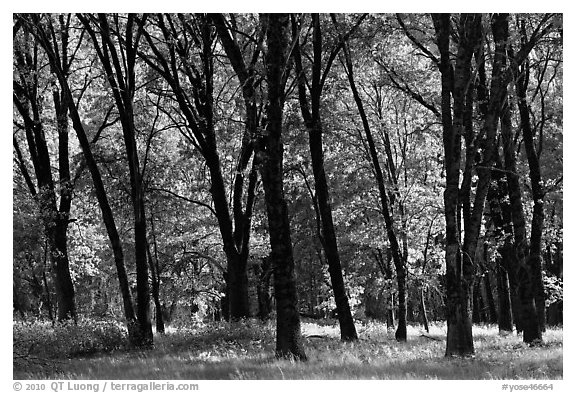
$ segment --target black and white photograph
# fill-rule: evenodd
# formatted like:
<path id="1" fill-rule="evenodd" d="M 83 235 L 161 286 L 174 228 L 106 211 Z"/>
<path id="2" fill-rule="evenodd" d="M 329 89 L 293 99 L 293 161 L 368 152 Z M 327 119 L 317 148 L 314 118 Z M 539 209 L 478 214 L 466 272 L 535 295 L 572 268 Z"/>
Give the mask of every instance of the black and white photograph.
<path id="1" fill-rule="evenodd" d="M 367 391 L 384 391 L 389 380 L 499 380 L 486 391 L 563 391 L 564 256 L 563 70 L 564 14 L 551 12 L 453 12 L 459 7 L 444 7 L 438 12 L 331 12 L 329 3 L 320 7 L 326 12 L 223 12 L 197 13 L 192 1 L 185 12 L 140 12 L 136 3 L 126 12 L 12 12 L 12 217 L 12 306 L 12 391 L 220 391 L 208 381 L 235 380 L 378 380 Z"/>

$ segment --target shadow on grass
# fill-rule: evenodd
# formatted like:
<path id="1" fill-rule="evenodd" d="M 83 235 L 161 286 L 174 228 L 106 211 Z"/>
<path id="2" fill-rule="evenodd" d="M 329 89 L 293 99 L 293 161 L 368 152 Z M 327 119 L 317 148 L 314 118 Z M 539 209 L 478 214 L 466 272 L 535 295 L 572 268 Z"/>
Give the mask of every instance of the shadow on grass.
<path id="1" fill-rule="evenodd" d="M 60 359 L 58 366 L 36 369 L 14 368 L 14 379 L 102 379 L 191 380 L 252 379 L 438 379 L 446 380 L 479 379 L 562 379 L 562 331 L 548 333 L 547 344 L 541 347 L 529 347 L 521 342 L 521 337 L 514 336 L 500 337 L 493 328 L 487 328 L 474 335 L 478 353 L 473 359 L 444 358 L 445 343 L 443 334 L 434 334 L 435 340 L 420 336 L 420 332 L 413 331 L 407 343 L 399 343 L 390 338 L 390 334 L 384 330 L 375 330 L 357 342 L 349 343 L 341 342 L 336 335 L 304 338 L 309 361 L 305 363 L 274 359 L 274 329 L 270 326 L 239 324 L 173 331 L 163 336 L 155 336 L 155 348 L 150 350 L 123 350 L 70 359 Z"/>

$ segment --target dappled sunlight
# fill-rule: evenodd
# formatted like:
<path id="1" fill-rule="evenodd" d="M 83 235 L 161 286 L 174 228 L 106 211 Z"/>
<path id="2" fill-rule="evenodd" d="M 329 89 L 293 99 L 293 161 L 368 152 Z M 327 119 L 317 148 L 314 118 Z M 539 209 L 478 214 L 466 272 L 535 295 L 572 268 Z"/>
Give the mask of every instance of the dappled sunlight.
<path id="1" fill-rule="evenodd" d="M 306 363 L 274 358 L 275 338 L 274 324 L 255 321 L 245 321 L 237 323 L 207 324 L 184 328 L 170 328 L 165 335 L 157 335 L 153 349 L 143 350 L 120 348 L 110 351 L 100 350 L 71 358 L 64 353 L 51 355 L 57 359 L 57 367 L 14 368 L 16 378 L 125 379 L 553 379 L 562 378 L 562 328 L 549 329 L 544 335 L 544 345 L 531 347 L 523 343 L 520 335 L 500 336 L 496 325 L 474 326 L 476 353 L 474 357 L 464 359 L 444 357 L 445 347 L 445 324 L 432 324 L 427 334 L 418 326 L 409 326 L 407 343 L 394 340 L 394 332 L 387 329 L 385 324 L 373 321 L 365 322 L 357 321 L 359 341 L 341 342 L 337 322 L 317 324 L 312 321 L 303 321 L 302 326 L 305 347 L 309 359 Z M 49 335 L 39 336 L 43 340 L 59 340 Z M 45 328 L 44 324 L 38 324 L 38 328 Z M 93 323 L 84 326 L 100 326 Z"/>
<path id="2" fill-rule="evenodd" d="M 563 13 L 133 13 L 13 13 L 13 142 L 12 179 L 13 377 L 19 379 L 487 379 L 555 379 L 563 377 L 563 171 Z"/>

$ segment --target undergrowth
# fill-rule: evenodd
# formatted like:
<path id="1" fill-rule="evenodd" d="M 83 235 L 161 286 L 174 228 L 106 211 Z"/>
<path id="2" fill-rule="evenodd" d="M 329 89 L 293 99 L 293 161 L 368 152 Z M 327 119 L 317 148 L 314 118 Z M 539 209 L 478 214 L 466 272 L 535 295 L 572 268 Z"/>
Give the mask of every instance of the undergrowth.
<path id="1" fill-rule="evenodd" d="M 394 333 L 378 322 L 356 323 L 360 340 L 349 343 L 340 341 L 337 322 L 319 324 L 315 321 L 302 323 L 304 342 L 309 360 L 305 363 L 274 359 L 275 337 L 275 322 L 262 323 L 253 319 L 240 322 L 207 324 L 184 328 L 168 328 L 166 335 L 155 335 L 154 349 L 142 350 L 129 348 L 126 344 L 126 335 L 123 326 L 110 322 L 83 321 L 76 325 L 53 326 L 43 323 L 14 323 L 14 378 L 20 379 L 206 379 L 562 379 L 562 328 L 549 329 L 544 335 L 544 345 L 531 347 L 523 343 L 521 337 L 514 334 L 501 336 L 495 326 L 474 326 L 476 356 L 465 359 L 444 357 L 445 343 L 445 324 L 432 325 L 429 333 L 425 333 L 417 326 L 408 327 L 408 342 L 401 343 L 394 341 Z"/>
<path id="2" fill-rule="evenodd" d="M 70 322 L 55 324 L 46 321 L 20 322 L 13 322 L 13 364 L 15 374 L 20 368 L 35 372 L 48 370 L 57 371 L 64 360 L 74 358 L 106 353 L 125 348 L 127 344 L 127 335 L 125 330 L 120 324 L 109 321 L 80 320 L 77 324 Z"/>

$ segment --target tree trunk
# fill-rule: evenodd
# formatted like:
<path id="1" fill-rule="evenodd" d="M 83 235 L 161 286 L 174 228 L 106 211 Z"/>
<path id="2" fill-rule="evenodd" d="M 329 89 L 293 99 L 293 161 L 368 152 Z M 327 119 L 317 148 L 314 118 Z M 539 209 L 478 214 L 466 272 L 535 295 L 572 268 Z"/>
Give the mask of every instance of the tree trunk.
<path id="1" fill-rule="evenodd" d="M 269 257 L 263 258 L 258 276 L 257 290 L 258 298 L 258 317 L 262 320 L 268 320 L 271 312 L 271 308 L 270 279 L 273 273 L 271 262 Z"/>
<path id="2" fill-rule="evenodd" d="M 447 331 L 446 356 L 466 356 L 474 353 L 474 348 L 470 315 L 470 285 L 469 272 L 463 272 L 463 264 L 470 264 L 469 260 L 462 261 L 460 245 L 460 222 L 458 218 L 460 166 L 461 156 L 461 136 L 463 132 L 464 87 L 468 82 L 469 66 L 466 54 L 459 51 L 458 72 L 453 70 L 450 57 L 450 14 L 434 14 L 432 16 L 436 32 L 437 43 L 440 54 L 441 90 L 441 112 L 446 173 L 446 188 L 444 192 L 444 208 L 446 227 L 446 243 L 445 250 L 446 272 L 446 307 Z M 452 107 L 451 96 L 454 85 L 454 123 L 452 116 Z"/>
<path id="3" fill-rule="evenodd" d="M 542 241 L 542 236 L 544 224 L 544 203 L 545 193 L 542 180 L 539 160 L 534 143 L 534 134 L 532 128 L 530 117 L 530 113 L 526 99 L 526 95 L 529 79 L 527 65 L 523 65 L 516 79 L 516 91 L 518 99 L 518 107 L 520 115 L 520 123 L 523 135 L 525 149 L 529 167 L 529 174 L 530 178 L 533 203 L 533 210 L 529 254 L 527 263 L 531 271 L 533 290 L 534 296 L 540 330 L 544 333 L 546 324 L 545 307 L 545 295 L 542 274 L 542 259 L 541 255 Z M 524 37 L 526 33 L 523 26 L 523 31 Z"/>
<path id="4" fill-rule="evenodd" d="M 395 337 L 397 341 L 406 341 L 407 337 L 407 320 L 406 287 L 406 273 L 405 264 L 403 263 L 396 267 L 397 276 L 398 292 L 398 325 L 397 329 L 395 333 Z"/>
<path id="5" fill-rule="evenodd" d="M 69 138 L 68 106 L 66 98 L 63 92 L 55 90 L 53 96 L 57 119 L 58 139 L 59 148 L 58 148 L 60 203 L 56 217 L 57 217 L 54 230 L 54 246 L 57 253 L 54 257 L 55 261 L 57 292 L 59 308 L 58 320 L 73 318 L 76 323 L 77 318 L 75 302 L 75 294 L 69 267 L 69 260 L 67 246 L 67 232 L 69 223 L 73 188 L 70 178 L 70 170 L 68 142 Z M 59 15 L 62 28 L 61 34 L 63 42 L 61 50 L 65 53 L 63 58 L 67 58 L 67 36 L 68 32 L 64 24 L 63 15 Z M 63 305 L 64 310 L 60 310 Z"/>
<path id="6" fill-rule="evenodd" d="M 488 270 L 484 275 L 484 287 L 486 295 L 487 309 L 488 313 L 487 318 L 487 322 L 493 324 L 497 323 L 498 319 L 498 315 L 496 309 L 496 305 L 492 289 L 492 284 L 490 280 L 490 276 Z"/>
<path id="7" fill-rule="evenodd" d="M 92 153 L 90 143 L 86 135 L 76 107 L 72 104 L 69 106 L 74 128 L 81 146 L 88 168 L 92 178 L 96 195 L 113 253 L 116 270 L 123 302 L 124 315 L 127 322 L 129 340 L 132 345 L 138 346 L 137 332 L 134 328 L 136 318 L 134 310 L 133 301 L 130 291 L 129 281 L 125 266 L 122 246 L 120 238 L 104 186 L 99 169 Z M 66 91 L 70 92 L 66 83 Z"/>
<path id="8" fill-rule="evenodd" d="M 483 158 L 476 165 L 476 171 L 478 178 L 474 200 L 474 204 L 464 228 L 465 234 L 464 238 L 463 257 L 465 261 L 465 270 L 471 274 L 475 262 L 486 199 L 489 191 L 492 172 L 491 168 L 495 161 L 497 140 L 496 135 L 500 109 L 506 93 L 507 83 L 503 76 L 506 63 L 506 47 L 508 39 L 508 29 L 507 14 L 497 14 L 492 20 L 492 30 L 496 46 L 494 54 L 492 69 L 492 77 L 490 87 L 490 98 L 487 106 L 481 113 L 483 120 L 483 126 L 482 133 L 485 137 L 480 144 Z M 481 282 L 477 282 L 477 296 L 480 321 L 486 322 L 485 300 L 482 295 Z M 479 18 L 476 23 L 481 23 Z M 467 74 L 467 78 L 471 77 Z"/>
<path id="9" fill-rule="evenodd" d="M 37 71 L 38 71 L 37 56 L 27 52 L 31 49 L 17 47 L 15 49 L 15 59 L 17 66 L 19 79 L 14 81 L 13 101 L 23 120 L 29 151 L 37 182 L 37 191 L 24 164 L 20 165 L 32 196 L 36 199 L 48 244 L 55 285 L 58 322 L 74 318 L 76 322 L 75 293 L 70 273 L 67 246 L 67 231 L 71 202 L 71 193 L 68 140 L 67 102 L 64 94 L 54 91 L 53 96 L 58 136 L 58 159 L 59 183 L 57 188 L 54 183 L 49 151 L 41 115 L 41 100 L 37 93 L 39 89 Z M 67 28 L 61 18 L 62 27 L 60 33 L 62 51 L 59 55 L 66 57 L 67 49 Z M 37 36 L 32 44 L 36 51 L 39 45 L 44 46 Z M 21 161 L 21 155 L 16 138 L 14 138 L 14 144 Z M 60 194 L 60 208 L 56 205 L 57 190 Z M 30 31 L 36 36 L 36 31 Z M 24 32 L 28 37 L 30 32 Z M 62 71 L 65 75 L 68 71 Z"/>
<path id="10" fill-rule="evenodd" d="M 248 278 L 246 266 L 247 266 L 247 262 L 240 255 L 236 254 L 233 258 L 228 258 L 228 271 L 227 292 L 230 321 L 236 321 L 250 316 L 249 309 Z"/>
<path id="11" fill-rule="evenodd" d="M 476 281 L 473 286 L 472 297 L 472 324 L 478 324 L 482 322 L 482 317 L 481 313 L 482 305 L 482 301 L 479 281 Z"/>
<path id="12" fill-rule="evenodd" d="M 58 311 L 58 320 L 61 321 L 72 319 L 76 322 L 77 318 L 75 304 L 75 293 L 69 268 L 69 262 L 67 248 L 67 236 L 66 232 L 67 222 L 63 223 L 59 222 L 54 232 L 54 247 L 51 251 L 51 257 L 56 273 L 56 280 L 55 280 Z"/>
<path id="13" fill-rule="evenodd" d="M 480 283 L 483 290 L 482 296 L 485 301 L 484 316 L 486 322 L 493 324 L 497 323 L 498 319 L 494 297 L 492 289 L 492 284 L 490 274 L 493 269 L 489 266 L 490 262 L 489 249 L 489 245 L 487 241 L 484 241 L 482 245 L 482 252 L 481 256 L 482 260 L 480 266 L 482 270 L 481 282 Z M 492 185 L 489 186 L 488 197 L 492 196 Z M 487 217 L 486 218 L 487 220 L 491 218 L 491 214 L 486 213 Z M 488 230 L 484 238 L 487 239 L 489 236 Z M 490 197 L 488 201 L 490 205 Z"/>
<path id="14" fill-rule="evenodd" d="M 426 332 L 429 332 L 429 325 L 425 300 L 425 291 L 423 286 L 421 286 L 420 291 L 420 308 L 422 316 L 422 321 Z"/>
<path id="15" fill-rule="evenodd" d="M 161 58 L 142 56 L 143 60 L 162 75 L 170 86 L 193 135 L 198 142 L 195 147 L 202 155 L 210 171 L 211 188 L 210 189 L 227 262 L 226 297 L 226 305 L 224 315 L 234 320 L 249 317 L 247 262 L 249 254 L 250 227 L 257 171 L 251 170 L 246 205 L 242 210 L 243 192 L 243 175 L 253 151 L 251 139 L 256 138 L 258 120 L 253 63 L 245 64 L 238 44 L 229 32 L 222 14 L 201 15 L 194 14 L 195 27 L 183 26 L 184 34 L 194 35 L 185 38 L 200 44 L 199 60 L 203 72 L 199 79 L 191 74 L 179 75 L 180 62 L 195 61 L 180 53 L 176 56 L 167 56 Z M 240 82 L 246 109 L 246 124 L 232 188 L 232 215 L 229 208 L 229 203 L 219 157 L 213 119 L 213 64 L 214 32 L 216 32 Z M 190 23 L 180 20 L 176 21 L 169 15 L 159 15 L 157 21 L 165 40 L 170 41 L 178 38 L 174 37 L 172 27 L 178 23 Z M 143 36 L 157 54 L 163 50 L 156 48 L 157 42 L 144 29 Z M 251 61 L 256 62 L 261 48 L 258 44 Z M 191 93 L 187 93 L 188 87 L 183 87 L 182 82 L 189 83 L 193 86 Z M 143 21 L 138 22 L 143 27 Z"/>
<path id="16" fill-rule="evenodd" d="M 154 302 L 155 308 L 155 316 L 156 332 L 163 334 L 165 333 L 165 329 L 159 293 L 160 286 L 158 268 L 158 257 L 156 241 L 153 222 L 153 217 L 151 220 L 151 227 L 155 254 L 155 258 L 153 260 L 150 248 L 150 243 L 147 244 L 147 251 L 149 266 L 151 274 L 151 281 L 152 297 Z"/>
<path id="17" fill-rule="evenodd" d="M 259 163 L 257 157 L 254 157 L 248 180 L 246 203 L 244 210 L 242 212 L 243 175 L 239 175 L 247 168 L 247 161 L 245 164 L 240 158 L 237 168 L 237 173 L 235 180 L 233 201 L 234 221 L 234 231 L 233 235 L 235 247 L 235 255 L 228 263 L 229 270 L 228 275 L 229 280 L 227 281 L 228 287 L 227 292 L 230 299 L 232 299 L 229 304 L 230 317 L 235 320 L 250 317 L 249 284 L 247 270 L 251 229 L 252 213 L 255 200 L 255 192 L 258 174 L 257 169 Z M 248 151 L 246 161 L 250 156 L 251 148 L 243 142 L 242 152 Z M 246 135 L 255 135 L 255 131 L 247 128 Z M 248 121 L 247 127 L 252 122 Z"/>
<path id="18" fill-rule="evenodd" d="M 391 331 L 396 329 L 396 316 L 395 309 L 396 303 L 395 298 L 395 294 L 392 290 L 389 295 L 388 297 L 384 295 L 384 299 L 388 300 L 386 308 L 386 318 L 387 330 Z"/>
<path id="19" fill-rule="evenodd" d="M 283 156 L 282 127 L 284 92 L 283 75 L 287 62 L 288 41 L 287 36 L 288 14 L 269 14 L 264 16 L 267 20 L 266 27 L 267 38 L 266 77 L 268 84 L 268 97 L 266 134 L 262 142 L 264 149 L 258 149 L 261 156 L 260 171 L 264 189 L 269 231 L 272 261 L 274 268 L 274 285 L 277 315 L 276 356 L 280 358 L 291 358 L 297 360 L 307 360 L 302 342 L 291 236 L 287 205 L 284 195 L 283 184 Z"/>
<path id="20" fill-rule="evenodd" d="M 132 344 L 137 345 L 137 333 L 134 329 L 135 323 L 135 317 L 132 300 L 129 287 L 128 277 L 125 269 L 123 253 L 120 239 L 100 173 L 91 150 L 91 146 L 86 134 L 66 78 L 66 76 L 59 64 L 50 40 L 46 32 L 38 28 L 36 35 L 47 54 L 53 71 L 56 73 L 63 95 L 66 99 L 74 130 L 75 130 L 89 170 L 92 177 L 96 195 L 102 214 L 103 219 L 111 244 L 118 275 L 124 308 L 124 312 L 127 322 L 129 339 Z M 39 27 L 41 24 L 37 17 L 33 17 L 35 26 Z"/>
<path id="21" fill-rule="evenodd" d="M 353 67 L 350 54 L 346 44 L 344 44 L 344 52 L 346 60 L 346 71 L 353 96 L 361 118 L 373 169 L 379 193 L 380 201 L 386 227 L 386 231 L 389 244 L 397 274 L 399 314 L 398 315 L 398 325 L 395 336 L 397 341 L 406 341 L 406 314 L 405 261 L 401 254 L 390 205 L 382 171 L 377 152 L 363 104 L 354 79 L 353 71 Z"/>
<path id="22" fill-rule="evenodd" d="M 496 14 L 492 21 L 492 31 L 496 45 L 493 60 L 489 102 L 487 106 L 481 105 L 482 126 L 484 138 L 480 144 L 481 161 L 472 166 L 470 153 L 466 159 L 463 187 L 467 188 L 472 175 L 470 171 L 475 167 L 478 178 L 473 208 L 466 208 L 467 215 L 464 219 L 464 242 L 460 249 L 460 206 L 468 206 L 468 201 L 459 201 L 462 196 L 468 197 L 468 190 L 461 194 L 459 188 L 461 160 L 461 138 L 470 128 L 470 113 L 473 95 L 468 92 L 472 80 L 471 59 L 481 46 L 481 16 L 477 14 L 460 14 L 459 35 L 455 64 L 452 68 L 450 49 L 451 20 L 449 15 L 432 15 L 436 33 L 438 46 L 440 53 L 440 69 L 442 76 L 442 117 L 446 172 L 445 208 L 446 230 L 446 264 L 448 332 L 446 355 L 466 356 L 474 352 L 470 319 L 470 310 L 471 290 L 474 279 L 475 259 L 485 203 L 490 184 L 491 170 L 495 157 L 496 134 L 498 115 L 507 90 L 508 76 L 504 71 L 508 41 L 508 14 Z M 472 138 L 467 135 L 466 142 L 470 145 Z"/>
<path id="23" fill-rule="evenodd" d="M 516 272 L 519 307 L 524 342 L 531 343 L 542 339 L 534 296 L 532 271 L 527 262 L 528 246 L 526 235 L 526 223 L 524 215 L 519 178 L 516 168 L 516 153 L 512 133 L 512 125 L 509 105 L 507 99 L 502 110 L 501 127 L 504 150 L 504 160 L 508 185 L 511 213 L 514 231 L 514 264 L 511 268 Z"/>
<path id="24" fill-rule="evenodd" d="M 522 332 L 517 285 L 517 273 L 513 241 L 513 230 L 511 209 L 508 196 L 508 188 L 507 179 L 504 174 L 499 152 L 496 156 L 496 165 L 492 175 L 493 181 L 489 191 L 489 197 L 490 215 L 494 228 L 497 237 L 504 239 L 504 244 L 497 249 L 499 256 L 497 260 L 500 311 L 499 324 L 502 330 L 513 330 L 512 320 L 516 326 L 517 333 Z M 502 307 L 511 307 L 509 310 Z M 510 323 L 508 320 L 510 314 Z"/>
<path id="25" fill-rule="evenodd" d="M 143 193 L 141 181 L 138 181 L 135 186 L 139 190 L 134 200 L 134 212 L 135 216 L 134 220 L 135 232 L 134 238 L 136 270 L 137 312 L 136 314 L 138 323 L 139 339 L 138 346 L 145 347 L 151 346 L 153 342 L 153 337 L 150 310 L 150 296 L 148 266 L 148 262 L 146 254 L 147 243 L 146 234 L 146 225 L 145 221 Z"/>
<path id="26" fill-rule="evenodd" d="M 336 235 L 334 227 L 329 191 L 324 165 L 323 134 L 320 103 L 322 91 L 321 73 L 322 59 L 322 41 L 319 14 L 312 14 L 313 26 L 313 39 L 312 86 L 310 90 L 311 109 L 306 94 L 306 84 L 304 78 L 299 44 L 295 45 L 294 54 L 297 75 L 299 75 L 298 84 L 299 100 L 302 114 L 309 136 L 309 146 L 315 185 L 315 198 L 317 202 L 322 230 L 320 239 L 326 258 L 340 326 L 341 339 L 345 341 L 352 341 L 358 338 L 346 293 Z M 293 34 L 298 32 L 298 28 L 293 25 Z M 296 40 L 300 39 L 296 36 Z"/>
<path id="27" fill-rule="evenodd" d="M 92 39 L 95 48 L 106 74 L 120 118 L 122 127 L 126 159 L 130 176 L 130 190 L 133 212 L 134 234 L 134 251 L 136 270 L 136 317 L 137 323 L 133 325 L 137 332 L 136 346 L 147 347 L 153 344 L 152 326 L 150 312 L 150 295 L 148 271 L 145 207 L 143 180 L 143 173 L 140 167 L 136 138 L 133 103 L 136 86 L 135 69 L 136 53 L 140 34 L 134 36 L 135 14 L 129 14 L 126 21 L 124 45 L 116 46 L 112 38 L 107 14 L 99 14 L 96 30 L 85 16 L 81 20 Z M 126 67 L 120 67 L 119 58 L 125 59 Z M 102 40 L 99 45 L 98 34 Z"/>
<path id="28" fill-rule="evenodd" d="M 384 128 L 383 132 L 384 136 L 384 145 L 387 159 L 388 175 L 389 181 L 393 184 L 394 191 L 391 196 L 390 205 L 390 211 L 392 212 L 394 208 L 394 204 L 398 204 L 398 209 L 401 226 L 399 235 L 403 245 L 400 253 L 401 263 L 397 264 L 395 259 L 391 258 L 395 261 L 396 277 L 398 292 L 398 327 L 395 336 L 398 341 L 405 341 L 407 336 L 406 330 L 407 316 L 407 306 L 406 271 L 408 252 L 408 240 L 406 216 L 403 202 L 401 200 L 395 162 L 392 152 L 388 128 Z M 407 158 L 403 150 L 402 159 L 406 162 Z"/>
<path id="29" fill-rule="evenodd" d="M 334 225 L 332 215 L 332 209 L 329 201 L 330 199 L 324 166 L 323 150 L 322 145 L 322 130 L 319 118 L 314 126 L 308 128 L 309 132 L 309 140 L 315 184 L 316 196 L 318 203 L 321 219 L 324 251 L 326 256 L 332 287 L 334 294 L 340 327 L 341 339 L 345 341 L 352 341 L 358 338 L 347 297 L 345 288 Z"/>
<path id="30" fill-rule="evenodd" d="M 236 321 L 249 316 L 248 286 L 247 265 L 247 254 L 241 255 L 241 248 L 236 244 L 234 236 L 232 219 L 230 215 L 226 190 L 220 165 L 220 161 L 216 146 L 216 141 L 214 131 L 211 120 L 206 125 L 206 136 L 208 152 L 205 152 L 205 159 L 210 171 L 211 185 L 210 190 L 226 257 L 227 263 L 227 270 L 226 291 L 228 303 L 228 313 L 230 320 Z M 205 116 L 211 119 L 212 114 L 210 109 L 210 114 L 206 113 Z"/>
<path id="31" fill-rule="evenodd" d="M 235 321 L 249 316 L 248 283 L 247 268 L 246 270 L 248 253 L 241 254 L 241 248 L 237 246 L 234 237 L 232 221 L 229 210 L 225 186 L 220 166 L 220 160 L 216 148 L 216 143 L 213 129 L 206 132 L 209 134 L 208 141 L 210 152 L 205 155 L 206 161 L 210 170 L 210 175 L 212 184 L 210 189 L 225 253 L 227 261 L 227 271 L 226 290 L 228 302 L 228 310 L 230 319 Z"/>
<path id="32" fill-rule="evenodd" d="M 507 253 L 503 251 L 501 252 L 501 256 L 497 258 L 497 283 L 498 289 L 499 311 L 498 325 L 500 333 L 511 332 L 513 331 L 513 324 L 510 289 L 507 270 L 502 265 L 503 254 L 510 254 L 512 250 L 510 248 Z"/>
<path id="33" fill-rule="evenodd" d="M 230 313 L 233 318 L 249 317 L 248 281 L 246 269 L 249 252 L 249 246 L 251 218 L 255 197 L 255 190 L 258 173 L 258 159 L 254 157 L 249 177 L 246 205 L 243 212 L 242 206 L 244 178 L 243 174 L 254 151 L 252 140 L 257 137 L 258 127 L 258 115 L 255 73 L 255 65 L 259 58 L 262 44 L 264 37 L 263 30 L 259 31 L 254 51 L 248 64 L 244 60 L 240 45 L 232 34 L 231 36 L 223 14 L 210 14 L 209 18 L 213 23 L 219 38 L 235 72 L 241 86 L 245 109 L 245 129 L 234 179 L 233 194 L 234 239 L 238 255 L 234 260 L 228 262 L 231 276 L 228 284 L 227 293 L 238 300 L 230 302 Z"/>
<path id="34" fill-rule="evenodd" d="M 229 298 L 226 294 L 220 298 L 220 304 L 221 318 L 225 321 L 229 322 L 230 321 Z"/>

